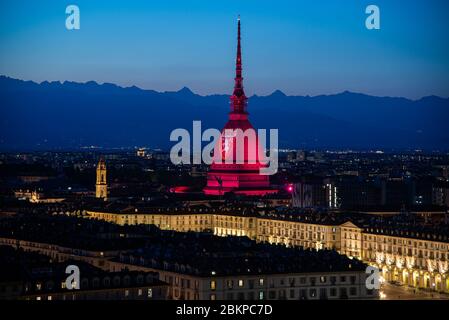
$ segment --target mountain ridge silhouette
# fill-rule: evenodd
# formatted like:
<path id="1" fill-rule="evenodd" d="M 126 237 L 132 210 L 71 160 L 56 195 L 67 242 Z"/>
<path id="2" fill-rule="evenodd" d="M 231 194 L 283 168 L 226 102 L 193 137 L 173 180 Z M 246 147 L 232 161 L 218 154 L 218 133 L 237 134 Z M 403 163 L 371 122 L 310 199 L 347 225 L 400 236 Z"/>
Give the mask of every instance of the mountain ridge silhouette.
<path id="1" fill-rule="evenodd" d="M 229 109 L 229 94 L 198 95 L 187 87 L 174 91 L 159 92 L 154 90 L 142 89 L 136 86 L 123 87 L 110 83 L 59 81 L 44 81 L 40 83 L 0 76 L 1 117 L 0 122 L 0 149 L 34 149 L 73 148 L 94 145 L 106 147 L 144 146 L 168 148 L 175 143 L 169 140 L 170 131 L 177 128 L 191 129 L 193 120 L 202 120 L 203 130 L 211 127 L 221 129 L 227 120 Z M 287 95 L 278 89 L 268 96 L 249 96 L 248 107 L 251 121 L 256 128 L 279 128 L 279 147 L 298 148 L 360 148 L 365 149 L 396 148 L 449 149 L 449 133 L 447 122 L 449 118 L 449 98 L 427 96 L 416 100 L 400 97 L 380 97 L 346 91 L 336 94 L 311 96 Z"/>

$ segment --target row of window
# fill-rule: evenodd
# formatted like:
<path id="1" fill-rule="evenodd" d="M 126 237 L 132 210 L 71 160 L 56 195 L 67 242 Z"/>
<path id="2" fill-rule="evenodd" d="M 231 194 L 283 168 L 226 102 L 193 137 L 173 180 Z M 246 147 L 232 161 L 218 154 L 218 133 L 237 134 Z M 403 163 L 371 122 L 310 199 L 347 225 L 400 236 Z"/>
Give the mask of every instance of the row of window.
<path id="1" fill-rule="evenodd" d="M 399 239 L 387 237 L 365 236 L 367 235 L 365 235 L 363 240 L 386 244 L 387 243 L 395 245 L 399 245 L 413 247 L 415 248 L 419 247 L 427 249 L 442 250 L 449 250 L 449 245 L 448 245 L 441 243 L 436 243 L 424 241 L 415 241 L 404 239 Z"/>
<path id="2" fill-rule="evenodd" d="M 263 277 L 257 280 L 253 279 L 246 280 L 242 279 L 235 281 L 231 279 L 225 281 L 225 288 L 229 290 L 235 288 L 244 288 L 245 284 L 249 289 L 253 289 L 256 283 L 259 287 L 263 287 L 267 284 L 271 288 L 278 286 L 287 286 L 294 287 L 300 285 L 307 285 L 314 286 L 318 284 L 328 284 L 328 279 L 330 284 L 335 285 L 339 280 L 339 283 L 346 283 L 348 282 L 353 285 L 357 283 L 357 278 L 354 274 L 353 276 L 327 276 L 313 277 L 315 276 L 307 277 L 294 277 L 275 279 L 270 279 L 266 284 L 266 280 Z M 208 287 L 212 290 L 217 290 L 217 280 L 211 280 Z"/>
<path id="3" fill-rule="evenodd" d="M 304 240 L 304 239 L 317 240 L 324 240 L 325 238 L 325 234 L 320 232 L 312 233 L 311 231 L 307 232 L 302 232 L 289 230 L 275 229 L 270 228 L 266 229 L 267 228 L 262 228 L 260 234 L 260 235 L 264 235 L 281 236 Z M 335 239 L 335 236 L 333 236 L 333 239 Z"/>
<path id="4" fill-rule="evenodd" d="M 296 229 L 303 230 L 316 231 L 320 231 L 325 232 L 327 227 L 325 226 L 321 226 L 305 224 L 297 223 L 288 223 L 276 221 L 265 221 L 261 220 L 263 221 L 259 221 L 259 226 L 263 227 L 266 226 L 275 227 L 283 229 Z M 332 228 L 332 232 L 336 232 L 336 228 Z"/>
<path id="5" fill-rule="evenodd" d="M 82 292 L 70 294 L 64 294 L 61 296 L 57 295 L 54 299 L 59 298 L 63 300 L 82 300 L 94 298 L 100 298 L 107 299 L 111 298 L 111 299 L 124 297 L 127 298 L 131 298 L 132 296 L 129 289 L 126 289 L 122 291 L 116 291 L 113 293 L 107 291 L 101 292 L 91 292 L 93 293 L 86 292 Z M 149 288 L 145 289 L 140 288 L 135 292 L 133 292 L 137 298 L 144 298 L 153 299 L 153 289 Z M 54 296 L 52 295 L 45 296 L 36 296 L 34 300 L 53 300 Z"/>
<path id="6" fill-rule="evenodd" d="M 344 287 L 342 288 L 319 288 L 301 289 L 297 290 L 293 289 L 285 290 L 268 290 L 268 292 L 263 290 L 246 292 L 227 292 L 224 297 L 227 300 L 263 300 L 268 299 L 272 300 L 276 299 L 280 300 L 287 299 L 323 299 L 336 298 L 343 299 L 357 296 L 359 292 L 357 287 L 350 287 L 348 288 Z M 214 293 L 209 295 L 209 300 L 216 300 L 218 296 Z M 375 295 L 373 290 L 366 290 L 366 295 L 369 296 Z"/>
<path id="7" fill-rule="evenodd" d="M 365 249 L 370 250 L 377 250 L 381 252 L 389 254 L 393 254 L 413 256 L 420 258 L 425 258 L 445 260 L 449 260 L 449 251 L 448 253 L 428 251 L 429 250 L 419 250 L 410 248 L 402 250 L 402 247 L 380 246 L 373 246 L 369 244 L 365 244 Z"/>

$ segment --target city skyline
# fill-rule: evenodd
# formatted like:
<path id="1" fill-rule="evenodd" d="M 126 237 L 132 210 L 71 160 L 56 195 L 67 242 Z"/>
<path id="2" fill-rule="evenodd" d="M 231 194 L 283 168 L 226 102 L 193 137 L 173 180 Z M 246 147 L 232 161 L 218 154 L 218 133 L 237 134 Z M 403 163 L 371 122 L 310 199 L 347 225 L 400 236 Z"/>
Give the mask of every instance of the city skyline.
<path id="1" fill-rule="evenodd" d="M 353 300 L 342 309 L 346 317 L 361 300 L 375 308 L 385 300 L 449 300 L 449 86 L 448 3 L 442 0 L 401 2 L 384 0 L 271 1 L 137 0 L 130 3 L 121 0 L 72 2 L 19 0 L 0 3 L 0 183 L 0 299 L 56 306 L 52 301 L 62 301 L 63 312 L 49 312 L 60 317 L 67 313 L 69 301 L 111 301 L 97 310 L 120 308 L 128 318 L 130 309 L 115 301 L 146 301 L 140 305 L 152 314 L 206 318 L 227 315 L 276 317 L 286 311 L 285 320 L 308 303 L 302 301 Z M 313 303 L 312 312 L 321 312 L 321 307 Z"/>
<path id="2" fill-rule="evenodd" d="M 435 1 L 430 5 L 417 1 L 405 5 L 383 1 L 375 3 L 380 8 L 381 30 L 367 30 L 365 24 L 367 3 L 355 1 L 343 4 L 330 0 L 325 8 L 318 4 L 285 2 L 278 4 L 268 2 L 239 4 L 232 2 L 226 7 L 218 3 L 172 1 L 166 4 L 133 2 L 122 13 L 119 1 L 110 1 L 106 4 L 79 1 L 81 30 L 65 30 L 65 4 L 46 2 L 35 4 L 24 1 L 2 5 L 1 34 L 4 49 L 0 55 L 0 73 L 14 78 L 37 81 L 74 81 L 79 82 L 96 81 L 163 91 L 175 91 L 185 86 L 201 95 L 229 93 L 229 71 L 232 67 L 234 33 L 229 32 L 229 27 L 241 13 L 248 39 L 243 52 L 247 72 L 246 89 L 248 95 L 267 95 L 278 89 L 289 95 L 320 95 L 349 91 L 378 96 L 400 96 L 415 99 L 431 95 L 449 97 L 448 58 L 448 47 L 445 41 L 449 29 L 443 15 L 448 5 L 444 1 Z"/>

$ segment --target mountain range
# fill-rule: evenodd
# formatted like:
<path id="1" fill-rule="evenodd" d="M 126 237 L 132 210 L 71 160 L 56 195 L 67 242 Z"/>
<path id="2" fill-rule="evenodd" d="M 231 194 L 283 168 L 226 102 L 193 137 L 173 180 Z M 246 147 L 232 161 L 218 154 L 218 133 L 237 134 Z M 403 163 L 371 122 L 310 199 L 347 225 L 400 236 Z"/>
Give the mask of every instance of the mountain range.
<path id="1" fill-rule="evenodd" d="M 197 95 L 186 87 L 176 92 L 160 92 L 132 87 L 122 87 L 109 83 L 99 84 L 92 81 L 84 83 L 70 82 L 46 82 L 39 83 L 0 76 L 0 149 L 37 149 L 76 148 L 85 146 L 120 147 L 145 146 L 156 148 L 168 148 L 174 143 L 169 141 L 170 132 L 177 128 L 185 128 L 191 131 L 193 120 L 201 120 L 203 129 L 212 128 L 221 129 L 227 120 L 229 109 L 229 95 Z M 449 98 L 430 96 L 417 100 L 395 97 L 379 97 L 349 92 L 330 95 L 308 96 L 288 96 L 278 90 L 267 96 L 250 96 L 248 103 L 249 119 L 256 128 L 279 128 L 279 146 L 287 148 L 299 148 L 410 149 L 449 149 Z"/>

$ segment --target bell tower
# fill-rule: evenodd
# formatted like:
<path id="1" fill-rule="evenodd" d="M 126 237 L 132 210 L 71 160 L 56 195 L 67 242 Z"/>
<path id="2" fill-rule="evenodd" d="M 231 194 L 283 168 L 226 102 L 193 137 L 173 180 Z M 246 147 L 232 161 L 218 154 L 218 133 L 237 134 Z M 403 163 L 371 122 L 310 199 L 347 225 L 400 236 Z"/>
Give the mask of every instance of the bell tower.
<path id="1" fill-rule="evenodd" d="M 96 198 L 102 198 L 107 201 L 107 181 L 106 183 L 107 173 L 106 166 L 105 162 L 103 158 L 100 158 L 96 170 Z"/>

